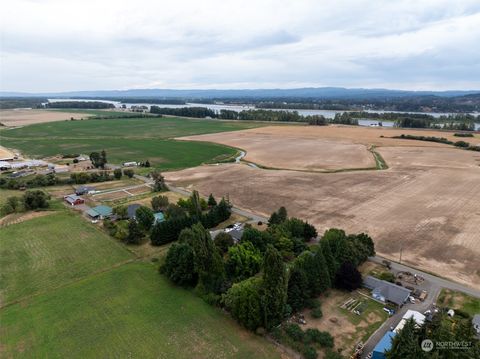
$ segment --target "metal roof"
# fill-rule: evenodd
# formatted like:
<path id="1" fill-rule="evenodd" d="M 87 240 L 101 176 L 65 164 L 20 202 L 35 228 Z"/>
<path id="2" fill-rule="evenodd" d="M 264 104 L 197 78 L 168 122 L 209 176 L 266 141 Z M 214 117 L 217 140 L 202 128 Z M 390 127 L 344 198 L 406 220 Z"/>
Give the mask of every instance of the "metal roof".
<path id="1" fill-rule="evenodd" d="M 373 353 L 372 359 L 382 358 L 386 358 L 385 357 L 384 353 L 391 348 L 392 344 L 392 339 L 394 338 L 396 334 L 392 331 L 388 331 L 381 339 L 374 348 Z"/>
<path id="2" fill-rule="evenodd" d="M 112 208 L 108 206 L 102 205 L 99 205 L 86 212 L 95 211 L 98 215 L 103 216 L 110 216 L 112 213 Z"/>

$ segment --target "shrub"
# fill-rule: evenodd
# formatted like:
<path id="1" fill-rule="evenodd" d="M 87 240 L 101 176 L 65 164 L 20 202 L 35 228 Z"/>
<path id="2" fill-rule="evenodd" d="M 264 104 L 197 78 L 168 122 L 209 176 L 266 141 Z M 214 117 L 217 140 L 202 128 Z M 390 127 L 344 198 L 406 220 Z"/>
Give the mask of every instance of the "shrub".
<path id="1" fill-rule="evenodd" d="M 344 357 L 340 354 L 337 352 L 330 349 L 327 349 L 325 353 L 324 359 L 344 359 Z"/>
<path id="2" fill-rule="evenodd" d="M 294 324 L 290 323 L 290 324 L 285 325 L 284 330 L 287 335 L 291 338 L 296 341 L 302 341 L 304 337 L 305 334 L 298 324 Z"/>
<path id="3" fill-rule="evenodd" d="M 307 308 L 314 309 L 319 308 L 321 304 L 319 300 L 315 298 L 311 298 L 306 300 L 305 304 Z"/>
<path id="4" fill-rule="evenodd" d="M 306 359 L 315 359 L 318 357 L 317 352 L 315 348 L 311 346 L 305 346 L 305 347 L 302 351 L 303 357 Z"/>
<path id="5" fill-rule="evenodd" d="M 314 343 L 318 344 L 322 347 L 332 348 L 334 346 L 334 342 L 333 337 L 329 334 L 331 333 L 319 331 L 318 329 L 307 329 L 306 333 L 305 334 L 305 342 L 309 344 L 313 344 Z"/>
<path id="6" fill-rule="evenodd" d="M 395 275 L 393 273 L 389 272 L 382 272 L 378 277 L 379 279 L 387 281 L 393 283 L 395 282 Z"/>
<path id="7" fill-rule="evenodd" d="M 322 317 L 323 315 L 323 313 L 320 307 L 318 307 L 314 309 L 311 312 L 311 316 L 314 318 L 318 319 Z"/>

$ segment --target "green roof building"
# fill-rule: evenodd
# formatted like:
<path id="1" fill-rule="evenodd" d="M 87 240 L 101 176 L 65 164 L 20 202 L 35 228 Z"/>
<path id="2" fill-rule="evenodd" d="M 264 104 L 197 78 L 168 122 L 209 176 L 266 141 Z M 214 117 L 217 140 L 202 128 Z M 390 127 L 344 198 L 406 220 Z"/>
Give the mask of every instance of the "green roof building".
<path id="1" fill-rule="evenodd" d="M 90 209 L 86 212 L 91 218 L 98 219 L 102 219 L 110 217 L 113 213 L 113 211 L 111 207 L 103 205 L 99 205 L 101 206 L 97 206 Z"/>

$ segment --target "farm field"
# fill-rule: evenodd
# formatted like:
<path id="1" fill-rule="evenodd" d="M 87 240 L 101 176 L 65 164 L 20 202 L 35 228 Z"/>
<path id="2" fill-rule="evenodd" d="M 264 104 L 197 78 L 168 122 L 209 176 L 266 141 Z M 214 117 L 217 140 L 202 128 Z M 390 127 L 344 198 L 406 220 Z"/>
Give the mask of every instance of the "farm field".
<path id="1" fill-rule="evenodd" d="M 80 217 L 64 210 L 40 217 L 31 216 L 31 219 L 0 228 L 0 302 L 2 306 L 8 303 L 33 294 L 41 293 L 99 271 L 104 270 L 122 262 L 132 259 L 133 255 L 126 249 Z"/>
<path id="2" fill-rule="evenodd" d="M 190 189 L 198 189 L 203 196 L 212 192 L 217 198 L 228 193 L 232 202 L 239 207 L 268 216 L 281 206 L 286 206 L 291 215 L 306 219 L 315 225 L 320 232 L 333 227 L 342 228 L 349 232 L 368 232 L 375 241 L 377 253 L 397 261 L 402 250 L 402 258 L 407 264 L 480 289 L 478 226 L 480 219 L 480 154 L 430 142 L 390 139 L 385 136 L 400 133 L 432 135 L 447 137 L 452 134 L 435 131 L 421 131 L 335 126 L 319 127 L 317 134 L 312 128 L 292 127 L 291 132 L 311 130 L 311 136 L 324 136 L 328 139 L 337 138 L 367 145 L 377 145 L 376 151 L 381 154 L 389 166 L 389 170 L 377 171 L 356 171 L 332 173 L 314 173 L 253 168 L 243 164 L 226 164 L 218 166 L 205 166 L 167 173 L 166 178 L 169 183 Z M 279 131 L 282 139 L 289 131 L 288 127 L 242 131 L 244 132 L 267 131 L 273 135 Z M 302 132 L 300 137 L 307 136 L 308 132 Z"/>
<path id="3" fill-rule="evenodd" d="M 225 160 L 234 156 L 237 151 L 233 148 L 218 144 L 199 142 L 176 141 L 169 138 L 187 135 L 214 132 L 238 130 L 259 126 L 259 124 L 209 120 L 197 120 L 174 118 L 151 118 L 89 120 L 83 121 L 68 121 L 35 125 L 14 129 L 1 131 L 2 145 L 16 149 L 29 156 L 36 158 L 48 157 L 60 154 L 71 153 L 88 153 L 105 149 L 110 163 L 118 164 L 128 161 L 144 161 L 148 159 L 153 166 L 165 170 L 179 169 L 198 165 L 205 162 Z"/>
<path id="4" fill-rule="evenodd" d="M 280 358 L 274 346 L 265 340 L 239 327 L 233 320 L 188 291 L 171 285 L 157 272 L 156 267 L 147 263 L 138 262 L 124 265 L 107 272 L 95 275 L 44 295 L 32 298 L 0 310 L 2 326 L 2 356 L 24 358 L 51 357 L 88 358 L 144 358 L 148 357 L 173 358 Z"/>
<path id="5" fill-rule="evenodd" d="M 92 116 L 95 114 L 89 114 L 85 111 L 58 111 L 54 110 L 32 109 L 17 109 L 13 110 L 0 110 L 0 122 L 7 127 L 24 126 L 34 124 L 69 120 L 71 117 L 78 118 L 80 114 L 84 117 Z"/>
<path id="6" fill-rule="evenodd" d="M 356 126 L 292 126 L 274 127 L 269 126 L 237 132 L 210 134 L 184 137 L 179 139 L 214 142 L 242 149 L 247 152 L 245 160 L 270 168 L 314 171 L 368 168 L 375 168 L 374 156 L 367 149 L 371 146 L 402 146 L 452 148 L 451 146 L 432 142 L 406 140 L 389 138 L 406 133 L 413 135 L 444 137 L 452 141 L 459 141 L 458 137 L 453 136 L 454 132 L 446 132 L 427 130 L 416 130 L 392 128 L 368 128 Z M 467 139 L 472 143 L 480 143 L 480 136 L 476 135 L 476 137 Z"/>

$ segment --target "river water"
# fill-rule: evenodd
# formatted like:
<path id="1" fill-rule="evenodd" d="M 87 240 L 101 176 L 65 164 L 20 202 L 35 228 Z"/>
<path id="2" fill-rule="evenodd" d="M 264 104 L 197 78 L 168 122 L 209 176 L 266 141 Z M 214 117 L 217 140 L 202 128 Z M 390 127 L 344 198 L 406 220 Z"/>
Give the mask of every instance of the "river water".
<path id="1" fill-rule="evenodd" d="M 81 101 L 93 102 L 93 101 L 109 103 L 113 104 L 117 108 L 121 108 L 123 104 L 128 108 L 135 106 L 146 106 L 150 109 L 151 106 L 156 106 L 168 108 L 199 107 L 204 107 L 218 112 L 223 109 L 235 111 L 239 112 L 245 110 L 255 109 L 255 106 L 251 105 L 233 105 L 215 104 L 193 103 L 180 104 L 176 105 L 144 103 L 124 103 L 117 101 L 93 99 L 48 99 L 49 102 Z M 314 115 L 322 115 L 327 118 L 333 118 L 336 114 L 346 112 L 343 110 L 308 110 L 300 109 L 296 110 L 292 109 L 287 109 L 284 111 L 296 111 L 301 115 L 305 116 Z M 390 121 L 379 121 L 367 119 L 369 120 L 358 120 L 360 126 L 378 126 L 380 122 L 382 122 L 383 127 L 393 127 L 394 122 Z M 423 112 L 407 112 L 414 114 L 426 114 L 436 117 L 451 115 L 454 113 L 436 112 L 429 113 Z M 387 112 L 400 113 L 404 113 L 406 112 L 394 111 L 366 110 L 366 112 L 375 113 L 383 113 Z M 475 129 L 480 131 L 480 123 L 475 123 Z M 282 111 L 282 109 L 268 109 L 274 111 Z M 479 113 L 471 113 L 474 115 L 479 115 Z"/>

